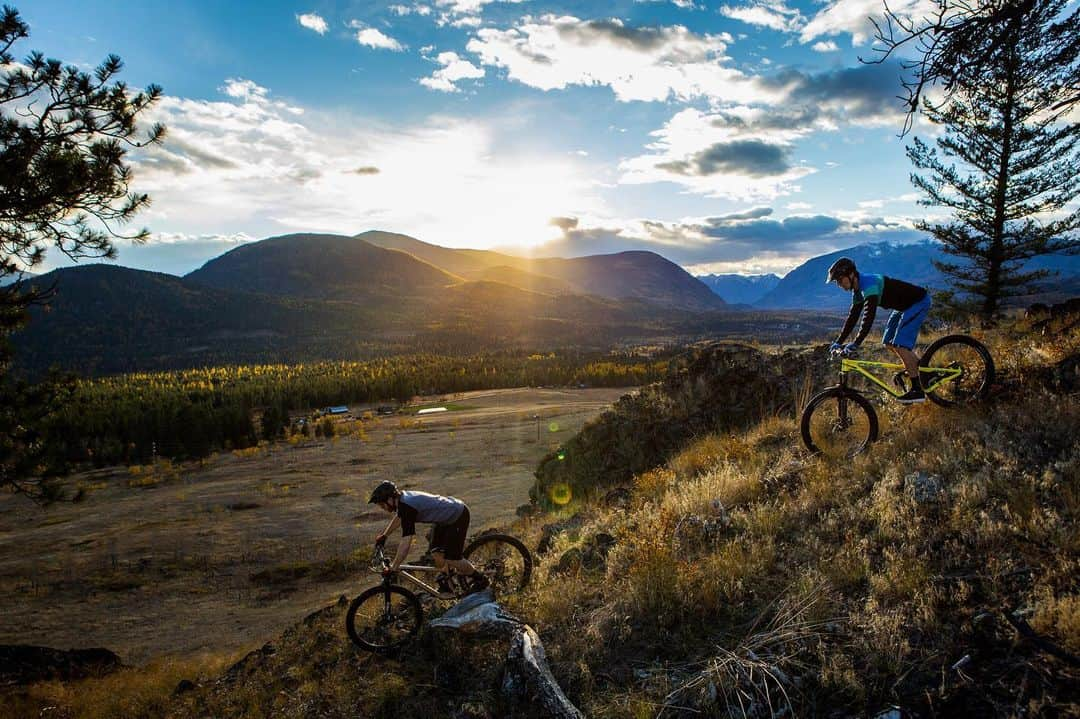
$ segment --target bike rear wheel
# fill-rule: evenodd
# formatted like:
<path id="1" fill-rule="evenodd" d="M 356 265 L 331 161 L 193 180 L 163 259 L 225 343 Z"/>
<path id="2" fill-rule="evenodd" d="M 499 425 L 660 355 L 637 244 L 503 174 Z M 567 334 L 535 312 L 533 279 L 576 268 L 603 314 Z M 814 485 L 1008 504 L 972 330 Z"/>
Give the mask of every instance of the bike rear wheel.
<path id="1" fill-rule="evenodd" d="M 477 538 L 468 545 L 463 553 L 463 557 L 471 562 L 476 569 L 486 575 L 497 595 L 513 594 L 524 589 L 531 577 L 533 562 L 531 554 L 521 541 L 512 536 L 500 534 L 487 534 Z"/>
<path id="2" fill-rule="evenodd" d="M 834 458 L 851 458 L 866 450 L 878 438 L 878 420 L 875 410 L 867 399 L 855 391 L 834 386 L 812 397 L 802 415 L 800 426 L 804 444 L 812 452 Z"/>
<path id="3" fill-rule="evenodd" d="M 346 629 L 351 640 L 359 647 L 368 651 L 384 653 L 397 649 L 413 638 L 419 630 L 422 622 L 422 607 L 416 595 L 403 587 L 381 585 L 367 590 L 353 600 L 346 614 Z"/>
<path id="4" fill-rule="evenodd" d="M 921 368 L 959 369 L 962 374 L 952 379 L 942 379 L 937 372 L 920 370 L 922 384 L 928 397 L 937 404 L 948 407 L 963 405 L 987 397 L 994 379 L 995 369 L 992 358 L 986 347 L 972 337 L 964 335 L 950 335 L 935 341 L 929 346 L 919 362 Z"/>

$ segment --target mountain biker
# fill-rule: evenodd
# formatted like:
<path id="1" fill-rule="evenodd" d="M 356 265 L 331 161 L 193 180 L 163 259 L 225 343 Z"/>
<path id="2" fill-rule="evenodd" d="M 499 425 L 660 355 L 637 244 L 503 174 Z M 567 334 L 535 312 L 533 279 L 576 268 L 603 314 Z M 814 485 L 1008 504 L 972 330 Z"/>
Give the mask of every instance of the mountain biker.
<path id="1" fill-rule="evenodd" d="M 840 333 L 830 346 L 830 351 L 836 354 L 853 354 L 868 334 L 872 326 L 878 306 L 893 310 L 887 322 L 882 342 L 899 357 L 904 365 L 911 383 L 911 388 L 897 399 L 901 404 L 925 403 L 925 396 L 919 376 L 918 358 L 913 351 L 920 328 L 931 305 L 930 296 L 926 289 L 903 281 L 882 275 L 859 272 L 851 259 L 841 256 L 828 270 L 826 284 L 834 282 L 842 289 L 853 293 L 849 315 Z M 862 321 L 854 342 L 844 343 L 862 313 Z"/>
<path id="2" fill-rule="evenodd" d="M 396 572 L 407 557 L 414 539 L 416 523 L 433 524 L 429 550 L 440 573 L 436 578 L 441 591 L 450 591 L 448 569 L 471 579 L 469 592 L 481 591 L 489 585 L 487 577 L 476 569 L 462 554 L 470 520 L 468 506 L 459 499 L 410 490 L 400 491 L 393 482 L 383 481 L 373 490 L 368 503 L 378 504 L 384 511 L 396 514 L 386 528 L 376 539 L 376 546 L 384 545 L 389 534 L 400 525 L 403 537 L 388 571 Z"/>

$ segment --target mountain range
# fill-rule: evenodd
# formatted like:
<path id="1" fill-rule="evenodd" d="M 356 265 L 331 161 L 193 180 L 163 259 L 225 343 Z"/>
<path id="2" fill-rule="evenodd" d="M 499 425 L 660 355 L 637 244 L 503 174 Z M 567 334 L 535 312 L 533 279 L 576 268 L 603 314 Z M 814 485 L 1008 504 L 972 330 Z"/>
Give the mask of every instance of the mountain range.
<path id="1" fill-rule="evenodd" d="M 709 289 L 729 303 L 737 305 L 752 305 L 775 287 L 781 281 L 780 277 L 774 274 L 754 275 L 722 274 L 710 274 L 697 276 Z"/>
<path id="2" fill-rule="evenodd" d="M 850 295 L 825 282 L 828 269 L 838 258 L 846 256 L 853 260 L 860 271 L 887 275 L 935 290 L 947 289 L 950 281 L 934 266 L 933 261 L 957 262 L 956 258 L 946 255 L 936 242 L 926 241 L 913 244 L 869 243 L 811 258 L 784 276 L 773 289 L 752 304 L 761 309 L 819 308 L 839 312 L 850 305 Z M 1025 265 L 1025 269 L 1044 269 L 1058 273 L 1043 282 L 1033 295 L 1015 300 L 1014 305 L 1068 296 L 1080 292 L 1080 255 L 1050 255 L 1034 258 Z"/>
<path id="3" fill-rule="evenodd" d="M 657 254 L 639 251 L 575 258 L 524 258 L 491 251 L 438 247 L 401 234 L 373 231 L 357 235 L 293 234 L 245 244 L 213 259 L 184 277 L 101 264 L 59 269 L 30 280 L 57 289 L 50 306 L 32 308 L 29 326 L 14 335 L 16 368 L 33 377 L 53 365 L 91 375 L 209 365 L 349 359 L 418 351 L 463 354 L 494 350 L 570 348 L 604 351 L 614 346 L 679 343 L 718 337 L 786 341 L 806 340 L 832 331 L 851 298 L 823 281 L 828 266 L 841 254 L 853 258 L 862 270 L 879 272 L 938 289 L 946 284 L 930 260 L 943 256 L 932 242 L 910 245 L 868 244 L 813 258 L 781 278 L 714 275 L 699 279 Z M 1035 261 L 1063 272 L 1048 288 L 1056 293 L 1080 291 L 1080 257 L 1054 257 Z"/>
<path id="4" fill-rule="evenodd" d="M 36 277 L 34 282 L 58 288 L 48 308 L 33 308 L 28 326 L 14 335 L 17 368 L 33 376 L 54 365 L 92 375 L 215 364 L 351 359 L 415 351 L 471 353 L 494 349 L 571 347 L 602 350 L 614 345 L 701 335 L 701 319 L 694 313 L 695 327 L 687 328 L 687 310 L 709 316 L 726 304 L 680 267 L 653 253 L 635 252 L 561 260 L 532 261 L 491 252 L 442 248 L 399 235 L 365 233 L 357 237 L 317 234 L 286 235 L 244 245 L 213 259 L 184 277 L 101 264 L 64 268 Z M 414 253 L 372 243 L 371 239 L 407 245 Z M 450 267 L 436 266 L 428 256 Z"/>

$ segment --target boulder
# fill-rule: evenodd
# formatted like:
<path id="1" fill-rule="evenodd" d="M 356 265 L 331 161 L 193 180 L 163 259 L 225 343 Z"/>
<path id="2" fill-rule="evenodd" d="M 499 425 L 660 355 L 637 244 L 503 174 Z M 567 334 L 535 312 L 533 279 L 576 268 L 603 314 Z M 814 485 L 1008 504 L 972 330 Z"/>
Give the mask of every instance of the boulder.
<path id="1" fill-rule="evenodd" d="M 919 471 L 906 476 L 904 480 L 904 492 L 920 504 L 936 503 L 941 501 L 945 494 L 944 486 L 941 478 L 935 475 L 931 475 L 923 471 Z"/>
<path id="2" fill-rule="evenodd" d="M 611 409 L 584 426 L 580 433 L 541 461 L 530 496 L 534 502 L 547 509 L 558 507 L 567 496 L 577 497 L 629 483 L 634 476 L 661 465 L 685 446 L 687 438 L 710 433 L 741 430 L 777 412 L 790 412 L 807 382 L 816 387 L 824 386 L 835 371 L 824 348 L 790 350 L 775 356 L 745 345 L 716 343 L 692 350 L 672 362 L 666 379 L 620 398 Z"/>
<path id="3" fill-rule="evenodd" d="M 536 549 L 536 553 L 540 555 L 547 553 L 550 549 L 555 538 L 560 534 L 566 531 L 580 528 L 592 516 L 585 513 L 578 513 L 566 519 L 556 522 L 547 524 L 542 527 L 542 534 Z"/>

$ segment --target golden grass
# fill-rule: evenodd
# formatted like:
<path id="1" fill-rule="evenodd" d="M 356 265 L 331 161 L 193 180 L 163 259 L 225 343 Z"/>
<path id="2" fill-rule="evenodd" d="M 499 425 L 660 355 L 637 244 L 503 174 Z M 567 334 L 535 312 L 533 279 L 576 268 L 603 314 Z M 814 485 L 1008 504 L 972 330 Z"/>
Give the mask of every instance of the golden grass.
<path id="1" fill-rule="evenodd" d="M 889 426 L 871 452 L 850 462 L 831 462 L 802 454 L 792 418 L 772 417 L 743 434 L 700 436 L 661 467 L 634 478 L 632 510 L 617 518 L 587 504 L 582 511 L 599 513 L 593 528 L 619 529 L 603 580 L 581 575 L 549 581 L 540 591 L 549 598 L 540 615 L 555 611 L 572 617 L 577 601 L 590 596 L 591 610 L 560 622 L 561 633 L 582 632 L 613 648 L 634 640 L 661 642 L 668 653 L 689 657 L 708 652 L 709 644 L 796 587 L 820 586 L 837 621 L 836 635 L 828 637 L 808 674 L 814 690 L 854 709 L 869 700 L 884 703 L 893 698 L 902 679 L 944 664 L 944 656 L 963 651 L 962 619 L 986 605 L 1035 603 L 1035 628 L 1075 652 L 1080 636 L 1080 602 L 1074 590 L 1080 547 L 1080 405 L 1074 398 L 1046 393 L 1033 383 L 1042 362 L 1056 360 L 1080 349 L 1079 332 L 1068 337 L 1018 343 L 995 333 L 984 336 L 998 359 L 1006 394 L 981 406 L 964 409 L 886 406 L 881 411 Z M 645 706 L 662 709 L 665 699 L 652 690 L 598 694 L 588 703 L 589 713 L 601 716 L 629 715 Z M 712 521 L 722 517 L 730 524 L 710 541 L 680 542 L 688 521 Z M 917 499 L 914 489 L 920 474 L 940 483 L 939 495 Z M 580 640 L 555 637 L 551 651 L 576 651 Z M 618 658 L 618 650 L 594 649 L 586 655 L 598 662 Z"/>
<path id="2" fill-rule="evenodd" d="M 189 657 L 161 657 L 142 667 L 126 669 L 107 676 L 69 682 L 51 681 L 37 683 L 23 689 L 0 693 L 0 717 L 64 717 L 68 719 L 131 719 L 163 716 L 172 703 L 172 694 L 181 680 L 212 680 L 233 661 L 234 657 L 209 654 Z"/>

